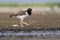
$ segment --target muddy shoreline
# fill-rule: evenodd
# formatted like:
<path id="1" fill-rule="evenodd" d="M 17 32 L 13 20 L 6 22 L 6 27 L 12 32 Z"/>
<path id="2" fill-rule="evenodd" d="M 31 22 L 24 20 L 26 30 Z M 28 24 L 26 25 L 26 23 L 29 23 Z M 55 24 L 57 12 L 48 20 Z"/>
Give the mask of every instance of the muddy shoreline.
<path id="1" fill-rule="evenodd" d="M 18 37 L 38 37 L 42 38 L 41 37 L 45 38 L 49 37 L 47 38 L 54 38 L 52 37 L 56 38 L 54 37 L 60 38 L 60 29 L 43 29 L 31 28 L 33 27 L 29 28 L 30 27 L 26 28 L 19 28 L 21 27 L 15 29 L 11 28 L 9 29 L 5 28 L 1 28 L 0 31 L 0 37 L 15 37 L 13 36 Z"/>
<path id="2" fill-rule="evenodd" d="M 0 32 L 12 31 L 17 32 L 23 31 L 26 32 L 37 31 L 39 31 L 44 30 L 42 31 L 50 30 L 48 31 L 60 30 L 60 28 L 56 27 L 58 28 L 47 28 L 41 27 L 43 28 L 37 27 L 16 27 L 12 28 L 6 27 L 7 28 L 1 27 L 0 28 Z"/>

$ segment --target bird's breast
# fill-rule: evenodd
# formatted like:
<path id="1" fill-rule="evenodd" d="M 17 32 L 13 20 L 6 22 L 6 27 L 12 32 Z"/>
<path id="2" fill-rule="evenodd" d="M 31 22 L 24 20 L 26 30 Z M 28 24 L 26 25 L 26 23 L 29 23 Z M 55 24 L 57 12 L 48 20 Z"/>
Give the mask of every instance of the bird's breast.
<path id="1" fill-rule="evenodd" d="M 29 16 L 29 15 L 26 11 L 26 15 L 17 15 L 16 17 L 20 19 L 23 18 L 25 18 Z"/>

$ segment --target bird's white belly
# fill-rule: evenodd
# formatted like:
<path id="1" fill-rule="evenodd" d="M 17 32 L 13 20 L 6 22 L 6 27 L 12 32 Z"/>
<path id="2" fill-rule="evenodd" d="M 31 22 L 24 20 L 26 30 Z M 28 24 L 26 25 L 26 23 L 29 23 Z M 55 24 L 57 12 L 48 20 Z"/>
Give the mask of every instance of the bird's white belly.
<path id="1" fill-rule="evenodd" d="M 19 16 L 21 15 L 15 16 L 19 19 L 23 19 L 29 16 L 27 12 L 26 11 L 26 15 Z"/>
<path id="2" fill-rule="evenodd" d="M 19 18 L 19 19 L 28 17 L 28 15 L 24 15 L 20 16 L 18 14 L 17 18 Z"/>

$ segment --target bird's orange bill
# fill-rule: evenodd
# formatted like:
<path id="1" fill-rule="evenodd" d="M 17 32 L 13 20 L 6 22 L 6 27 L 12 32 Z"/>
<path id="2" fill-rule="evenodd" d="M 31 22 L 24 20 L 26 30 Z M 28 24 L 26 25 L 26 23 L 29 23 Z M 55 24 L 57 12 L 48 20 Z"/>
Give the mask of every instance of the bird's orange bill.
<path id="1" fill-rule="evenodd" d="M 32 13 L 32 15 L 36 15 L 37 14 L 35 10 L 33 10 Z"/>

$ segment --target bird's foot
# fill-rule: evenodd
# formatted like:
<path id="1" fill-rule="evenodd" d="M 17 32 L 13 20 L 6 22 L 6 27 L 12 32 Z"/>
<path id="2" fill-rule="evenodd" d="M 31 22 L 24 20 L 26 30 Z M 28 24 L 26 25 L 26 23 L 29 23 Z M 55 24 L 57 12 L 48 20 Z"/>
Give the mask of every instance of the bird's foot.
<path id="1" fill-rule="evenodd" d="M 29 25 L 31 24 L 27 24 L 25 25 Z"/>
<path id="2" fill-rule="evenodd" d="M 24 27 L 22 24 L 21 27 Z"/>
<path id="3" fill-rule="evenodd" d="M 31 25 L 25 22 L 22 22 L 26 25 Z"/>

